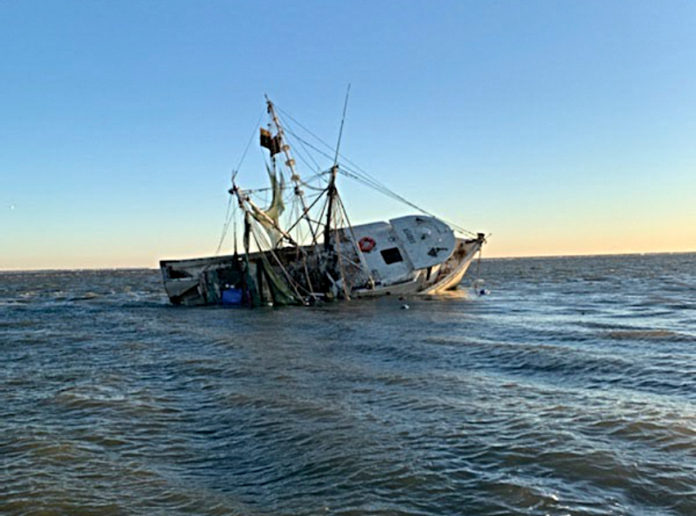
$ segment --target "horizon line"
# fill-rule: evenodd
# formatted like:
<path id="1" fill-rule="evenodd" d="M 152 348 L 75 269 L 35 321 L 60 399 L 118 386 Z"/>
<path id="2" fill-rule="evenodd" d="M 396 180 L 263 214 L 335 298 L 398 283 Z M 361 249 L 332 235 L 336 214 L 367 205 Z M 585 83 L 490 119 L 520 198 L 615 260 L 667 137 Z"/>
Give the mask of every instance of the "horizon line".
<path id="1" fill-rule="evenodd" d="M 624 256 L 645 256 L 695 254 L 696 250 L 690 251 L 669 251 L 647 252 L 621 252 L 617 253 L 611 252 L 598 253 L 558 254 L 495 256 L 486 257 L 481 255 L 481 260 L 497 260 L 530 259 L 567 258 Z M 0 273 L 44 272 L 94 271 L 148 270 L 157 271 L 159 267 L 125 265 L 123 266 L 108 266 L 98 267 L 84 266 L 53 268 L 32 268 L 28 269 L 16 268 L 0 268 Z"/>

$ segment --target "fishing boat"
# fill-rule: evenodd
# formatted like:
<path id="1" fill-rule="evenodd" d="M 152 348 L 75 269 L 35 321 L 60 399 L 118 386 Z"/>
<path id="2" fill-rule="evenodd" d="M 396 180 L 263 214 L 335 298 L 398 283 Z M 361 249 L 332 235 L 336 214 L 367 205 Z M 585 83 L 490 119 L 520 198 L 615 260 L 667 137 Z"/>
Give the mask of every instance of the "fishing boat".
<path id="1" fill-rule="evenodd" d="M 473 233 L 441 220 L 398 195 L 339 153 L 345 110 L 334 153 L 323 151 L 317 141 L 327 144 L 307 130 L 290 115 L 280 111 L 270 99 L 266 98 L 267 126 L 256 127 L 260 146 L 268 152 L 265 163 L 270 186 L 259 189 L 245 189 L 237 181 L 237 173 L 233 174 L 227 215 L 217 255 L 193 259 L 161 260 L 160 266 L 166 293 L 174 305 L 226 305 L 251 307 L 289 305 L 309 305 L 339 299 L 347 300 L 388 295 L 407 296 L 425 294 L 433 295 L 457 288 L 468 268 L 485 242 L 484 233 Z M 408 205 L 420 213 L 364 224 L 352 225 L 338 189 L 338 176 L 354 179 Z M 333 164 L 322 171 L 313 157 L 316 172 L 307 181 L 299 174 L 290 143 L 302 149 L 303 162 L 312 150 L 330 159 L 333 153 Z M 234 232 L 234 250 L 232 254 L 218 255 L 231 224 Z M 266 206 L 259 206 L 265 196 Z"/>

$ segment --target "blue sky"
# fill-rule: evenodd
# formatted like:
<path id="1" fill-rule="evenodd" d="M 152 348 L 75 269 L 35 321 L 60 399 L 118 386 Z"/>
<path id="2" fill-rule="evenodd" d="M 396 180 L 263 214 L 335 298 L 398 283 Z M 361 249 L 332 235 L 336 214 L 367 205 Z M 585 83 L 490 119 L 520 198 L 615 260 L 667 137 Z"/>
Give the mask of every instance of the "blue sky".
<path id="1" fill-rule="evenodd" d="M 346 84 L 353 84 L 342 146 L 345 154 L 407 198 L 467 228 L 493 234 L 484 255 L 499 256 L 696 250 L 696 5 L 692 2 L 465 2 L 424 1 L 374 2 L 184 2 L 178 1 L 76 2 L 67 1 L 0 1 L 0 265 L 0 269 L 83 267 L 156 266 L 158 259 L 209 254 L 215 250 L 225 214 L 229 177 L 263 108 L 264 93 L 329 141 L 336 139 Z M 348 183 L 341 185 L 354 223 L 411 212 Z M 263 170 L 243 167 L 239 180 L 256 186 L 264 180 Z"/>

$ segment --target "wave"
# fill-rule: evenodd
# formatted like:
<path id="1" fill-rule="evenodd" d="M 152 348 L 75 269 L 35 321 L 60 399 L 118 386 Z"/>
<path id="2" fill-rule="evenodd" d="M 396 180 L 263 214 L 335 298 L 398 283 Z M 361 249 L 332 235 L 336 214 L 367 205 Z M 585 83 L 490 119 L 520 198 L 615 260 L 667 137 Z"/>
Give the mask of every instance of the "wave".
<path id="1" fill-rule="evenodd" d="M 681 341 L 696 341 L 696 337 L 674 331 L 662 329 L 624 329 L 620 330 L 614 330 L 603 333 L 607 338 L 615 340 L 658 340 Z"/>

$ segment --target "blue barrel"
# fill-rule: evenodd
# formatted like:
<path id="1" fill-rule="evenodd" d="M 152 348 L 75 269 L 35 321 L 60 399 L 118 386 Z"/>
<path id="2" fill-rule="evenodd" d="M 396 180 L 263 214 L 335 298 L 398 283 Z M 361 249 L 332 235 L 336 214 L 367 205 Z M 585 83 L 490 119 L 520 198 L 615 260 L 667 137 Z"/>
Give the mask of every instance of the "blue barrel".
<path id="1" fill-rule="evenodd" d="M 234 288 L 230 288 L 222 291 L 222 305 L 241 305 L 243 297 L 243 291 L 240 289 Z"/>

